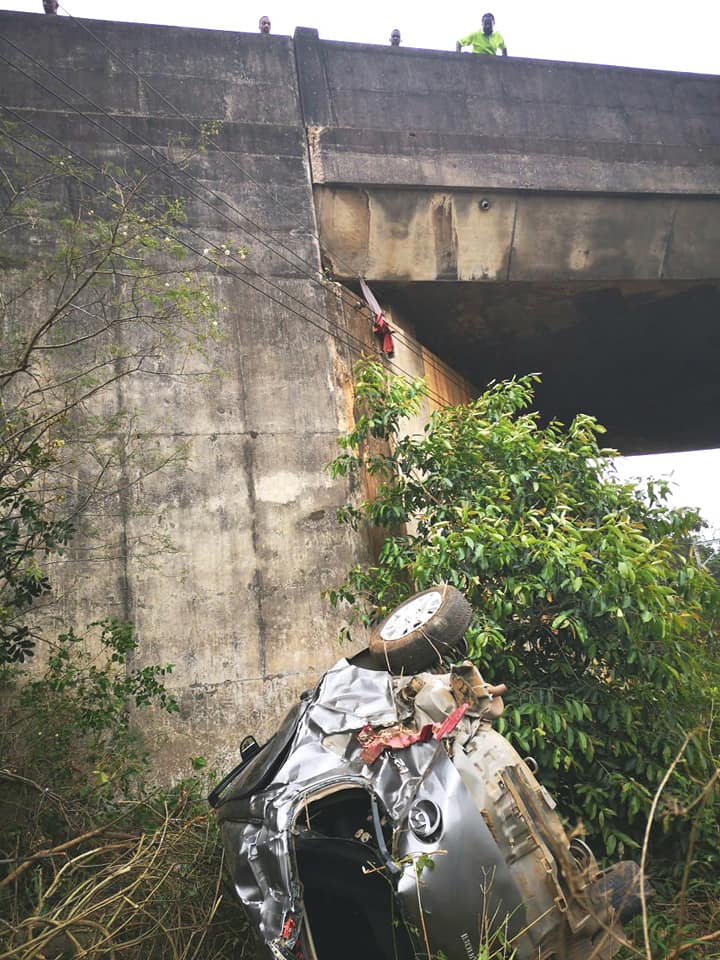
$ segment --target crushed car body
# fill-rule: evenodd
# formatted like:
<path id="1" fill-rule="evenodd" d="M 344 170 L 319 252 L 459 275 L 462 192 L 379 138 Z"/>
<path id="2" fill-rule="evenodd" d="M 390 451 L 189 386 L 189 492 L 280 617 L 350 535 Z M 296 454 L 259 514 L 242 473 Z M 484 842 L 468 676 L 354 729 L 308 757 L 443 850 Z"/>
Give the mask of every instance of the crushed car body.
<path id="1" fill-rule="evenodd" d="M 210 795 L 216 809 L 233 887 L 271 957 L 300 960 L 407 960 L 443 956 L 450 960 L 475 960 L 483 947 L 500 945 L 519 960 L 607 960 L 625 943 L 622 925 L 639 906 L 637 867 L 624 863 L 602 873 L 585 842 L 568 839 L 551 798 L 534 776 L 534 761 L 523 759 L 491 725 L 502 711 L 503 688 L 487 684 L 470 661 L 448 664 L 449 651 L 460 648 L 469 617 L 464 597 L 442 584 L 410 599 L 374 630 L 369 651 L 336 663 L 287 715 L 276 735 L 261 748 L 249 737 L 241 744 L 242 762 Z"/>

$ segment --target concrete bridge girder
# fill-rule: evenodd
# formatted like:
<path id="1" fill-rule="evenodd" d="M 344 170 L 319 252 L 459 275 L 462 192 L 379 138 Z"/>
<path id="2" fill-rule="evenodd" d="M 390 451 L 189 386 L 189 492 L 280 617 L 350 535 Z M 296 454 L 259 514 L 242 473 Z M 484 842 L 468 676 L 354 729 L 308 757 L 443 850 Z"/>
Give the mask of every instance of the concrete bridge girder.
<path id="1" fill-rule="evenodd" d="M 714 197 L 548 194 L 485 190 L 422 190 L 316 185 L 314 189 L 324 261 L 336 276 L 348 282 L 361 275 L 367 278 L 398 320 L 455 369 L 479 386 L 493 379 L 533 371 L 544 374 L 537 396 L 542 414 L 568 421 L 579 411 L 592 413 L 608 427 L 608 443 L 628 452 L 692 449 L 720 442 L 715 412 L 720 406 L 720 386 L 715 372 L 720 351 L 720 215 L 720 200 Z"/>
<path id="2" fill-rule="evenodd" d="M 720 276 L 720 197 L 618 196 L 536 193 L 484 190 L 452 191 L 314 186 L 324 260 L 338 278 L 351 280 L 358 276 L 382 282 L 433 281 L 438 280 L 544 282 L 551 281 L 690 280 Z"/>

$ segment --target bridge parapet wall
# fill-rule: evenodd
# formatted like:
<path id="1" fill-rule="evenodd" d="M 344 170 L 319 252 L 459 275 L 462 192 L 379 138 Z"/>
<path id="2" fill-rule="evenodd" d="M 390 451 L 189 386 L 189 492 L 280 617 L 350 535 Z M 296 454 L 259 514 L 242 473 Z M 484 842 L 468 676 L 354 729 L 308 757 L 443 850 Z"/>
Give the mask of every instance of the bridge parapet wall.
<path id="1" fill-rule="evenodd" d="M 300 27 L 294 35 L 304 118 L 309 130 L 313 183 L 458 188 L 485 188 L 616 193 L 720 194 L 720 77 L 713 76 L 464 54 L 320 41 L 316 31 Z"/>

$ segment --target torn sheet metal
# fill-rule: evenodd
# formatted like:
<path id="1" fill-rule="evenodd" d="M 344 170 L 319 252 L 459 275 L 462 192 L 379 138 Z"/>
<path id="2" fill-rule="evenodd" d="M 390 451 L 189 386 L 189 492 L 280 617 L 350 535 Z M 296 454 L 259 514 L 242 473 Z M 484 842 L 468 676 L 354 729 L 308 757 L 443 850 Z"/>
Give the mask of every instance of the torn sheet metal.
<path id="1" fill-rule="evenodd" d="M 360 729 L 367 724 L 380 727 L 391 725 L 412 714 L 412 709 L 406 705 L 399 712 L 391 677 L 387 672 L 362 670 L 343 659 L 331 669 L 321 681 L 317 696 L 312 706 L 312 722 L 327 735 Z M 364 691 L 362 699 L 358 699 L 358 688 Z"/>
<path id="2" fill-rule="evenodd" d="M 360 885 L 382 874 L 380 905 L 389 889 L 397 910 L 386 920 L 393 938 L 401 925 L 405 939 L 386 955 L 403 960 L 442 953 L 450 960 L 477 956 L 487 930 L 501 926 L 520 959 L 555 956 L 560 960 L 592 955 L 598 960 L 610 960 L 623 938 L 604 897 L 593 895 L 600 872 L 591 854 L 579 867 L 559 820 L 529 768 L 489 721 L 501 713 L 503 687 L 488 685 L 468 661 L 449 672 L 396 676 L 342 659 L 327 673 L 295 713 L 288 716 L 279 742 L 268 744 L 223 790 L 216 805 L 228 863 L 237 895 L 265 943 L 269 956 L 310 960 L 334 960 L 333 954 L 354 957 L 347 945 L 327 946 L 334 911 L 313 906 L 313 889 L 327 882 L 325 894 L 342 912 L 349 901 L 364 902 Z M 358 891 L 333 901 L 343 878 L 358 885 Z M 372 943 L 363 954 L 383 958 L 384 942 Z M 361 937 L 359 929 L 346 931 L 347 937 Z"/>

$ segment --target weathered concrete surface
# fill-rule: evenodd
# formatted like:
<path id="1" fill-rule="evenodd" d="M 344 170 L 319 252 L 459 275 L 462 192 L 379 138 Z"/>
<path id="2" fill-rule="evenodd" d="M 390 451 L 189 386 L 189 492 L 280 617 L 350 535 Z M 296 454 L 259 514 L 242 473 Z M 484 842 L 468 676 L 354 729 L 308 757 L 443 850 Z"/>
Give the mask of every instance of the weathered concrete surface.
<path id="1" fill-rule="evenodd" d="M 717 77 L 590 65 L 405 49 L 389 52 L 385 47 L 318 41 L 316 31 L 300 29 L 295 36 L 305 121 L 309 129 L 313 178 L 315 183 L 443 187 L 627 193 L 717 193 L 720 152 L 720 112 Z"/>
<path id="2" fill-rule="evenodd" d="M 628 453 L 719 445 L 720 337 L 716 320 L 720 298 L 720 77 L 408 50 L 390 52 L 382 48 L 320 41 L 312 30 L 298 30 L 296 45 L 324 262 L 340 280 L 364 275 L 399 315 L 412 322 L 420 340 L 475 383 L 535 370 L 545 375 L 537 396 L 543 414 L 567 420 L 580 410 L 594 414 L 609 426 L 608 442 Z"/>
<path id="3" fill-rule="evenodd" d="M 179 718 L 163 723 L 154 739 L 164 774 L 187 775 L 189 757 L 198 754 L 234 763 L 242 735 L 267 736 L 284 710 L 337 656 L 338 619 L 320 596 L 321 588 L 334 585 L 365 546 L 336 523 L 334 513 L 348 491 L 323 472 L 352 413 L 349 371 L 357 350 L 344 342 L 350 333 L 371 347 L 367 319 L 342 311 L 332 284 L 318 282 L 320 264 L 304 127 L 300 109 L 291 39 L 0 13 L 0 54 L 16 66 L 1 65 L 0 102 L 80 156 L 97 163 L 140 164 L 133 147 L 152 163 L 147 141 L 166 157 L 171 140 L 180 154 L 198 144 L 197 131 L 158 97 L 158 91 L 194 122 L 220 121 L 222 125 L 205 153 L 192 160 L 185 183 L 218 209 L 194 198 L 188 206 L 189 226 L 211 241 L 248 249 L 249 278 L 259 289 L 208 268 L 208 281 L 223 312 L 228 335 L 210 360 L 218 376 L 204 381 L 165 376 L 162 364 L 153 376 L 123 380 L 115 398 L 119 408 L 141 411 L 149 445 L 169 452 L 178 440 L 190 442 L 188 462 L 145 478 L 114 520 L 128 546 L 122 556 L 88 564 L 81 559 L 86 544 L 78 540 L 57 587 L 63 603 L 54 612 L 59 623 L 87 623 L 103 614 L 133 619 L 143 662 L 176 664 L 169 682 L 181 705 Z M 147 560 L 140 545 L 152 533 L 167 534 L 173 548 Z M 326 317 L 337 338 L 310 325 Z M 204 188 L 215 191 L 237 210 L 211 197 Z"/>
<path id="4" fill-rule="evenodd" d="M 366 276 L 398 315 L 411 320 L 421 341 L 477 384 L 527 371 L 543 372 L 538 398 L 543 413 L 568 421 L 579 410 L 594 413 L 609 429 L 608 442 L 626 452 L 695 449 L 720 443 L 720 380 L 716 373 L 720 359 L 720 201 L 715 197 L 605 196 L 601 194 L 541 194 L 491 190 L 449 192 L 336 187 L 318 187 L 316 197 L 325 260 L 340 279 Z"/>
<path id="5" fill-rule="evenodd" d="M 321 589 L 336 585 L 354 562 L 367 554 L 368 542 L 336 523 L 335 511 L 351 492 L 323 470 L 337 452 L 336 437 L 353 422 L 351 366 L 361 350 L 376 350 L 367 313 L 357 311 L 354 296 L 322 277 L 305 127 L 302 116 L 292 39 L 0 12 L 0 104 L 11 111 L 21 138 L 36 136 L 45 153 L 59 154 L 65 147 L 78 160 L 130 169 L 183 161 L 162 186 L 170 195 L 187 197 L 187 219 L 200 247 L 208 241 L 236 250 L 248 248 L 247 273 L 235 262 L 231 276 L 208 264 L 206 278 L 223 313 L 226 336 L 207 363 L 195 358 L 192 369 L 216 374 L 207 380 L 173 376 L 174 358 L 161 359 L 142 376 L 125 379 L 100 399 L 105 412 L 138 411 L 147 443 L 159 456 L 171 456 L 178 443 L 189 443 L 188 459 L 145 477 L 103 517 L 91 519 L 117 548 L 87 561 L 87 549 L 98 545 L 91 532 L 77 538 L 54 584 L 57 603 L 45 612 L 50 627 L 82 626 L 103 615 L 133 620 L 140 643 L 139 662 L 176 664 L 169 682 L 181 705 L 177 718 L 157 717 L 153 739 L 161 773 L 174 777 L 188 773 L 188 757 L 205 754 L 223 764 L 235 762 L 240 738 L 251 732 L 261 740 L 272 732 L 281 713 L 341 654 L 336 642 L 341 619 L 320 596 Z M 415 341 L 409 328 L 398 336 L 397 368 L 432 379 L 436 399 L 466 400 L 470 388 Z M 218 124 L 203 152 L 198 152 L 198 124 Z M 47 306 L 37 294 L 23 319 L 46 317 Z M 18 269 L 6 255 L 3 286 L 19 282 Z M 171 546 L 148 557 L 146 548 L 165 537 Z"/>
<path id="6" fill-rule="evenodd" d="M 315 193 L 327 262 L 337 276 L 350 280 L 362 276 L 385 282 L 452 280 L 528 282 L 634 280 L 691 280 L 720 276 L 720 200 L 716 197 L 699 197 L 617 196 L 598 194 L 544 194 L 489 190 L 453 192 L 332 187 L 318 187 Z"/>

